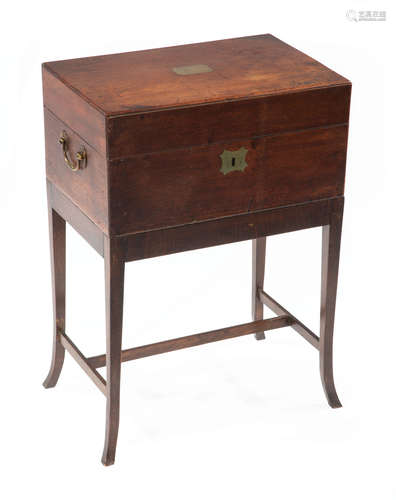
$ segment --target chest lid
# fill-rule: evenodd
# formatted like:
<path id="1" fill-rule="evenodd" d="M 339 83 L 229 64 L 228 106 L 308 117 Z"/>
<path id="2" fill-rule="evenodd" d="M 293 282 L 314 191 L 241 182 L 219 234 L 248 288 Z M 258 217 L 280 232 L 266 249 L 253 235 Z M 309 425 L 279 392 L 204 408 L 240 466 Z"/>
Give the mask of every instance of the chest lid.
<path id="1" fill-rule="evenodd" d="M 347 80 L 313 59 L 271 35 L 262 35 L 187 45 L 45 63 L 43 67 L 106 116 L 140 113 L 258 97 L 282 94 L 332 86 L 350 84 Z"/>

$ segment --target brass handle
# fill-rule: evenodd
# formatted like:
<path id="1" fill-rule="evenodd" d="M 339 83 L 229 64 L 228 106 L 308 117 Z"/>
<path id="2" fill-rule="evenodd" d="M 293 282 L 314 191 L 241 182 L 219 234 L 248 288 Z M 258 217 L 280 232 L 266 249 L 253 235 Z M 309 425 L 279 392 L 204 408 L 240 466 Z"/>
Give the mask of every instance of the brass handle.
<path id="1" fill-rule="evenodd" d="M 63 131 L 61 137 L 59 138 L 59 142 L 62 146 L 63 156 L 64 154 L 64 160 L 67 166 L 73 171 L 77 171 L 85 167 L 87 163 L 87 154 L 84 146 L 81 146 L 81 150 L 76 153 L 76 163 L 69 159 L 68 154 L 68 145 L 67 136 L 65 131 Z"/>

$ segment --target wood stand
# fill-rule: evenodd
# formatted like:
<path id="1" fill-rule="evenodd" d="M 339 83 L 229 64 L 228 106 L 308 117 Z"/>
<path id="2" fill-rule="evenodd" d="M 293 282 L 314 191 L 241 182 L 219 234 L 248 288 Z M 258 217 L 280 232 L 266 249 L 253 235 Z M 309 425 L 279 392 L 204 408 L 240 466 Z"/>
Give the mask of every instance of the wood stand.
<path id="1" fill-rule="evenodd" d="M 334 387 L 332 349 L 343 205 L 343 196 L 280 208 L 272 209 L 211 221 L 129 235 L 110 237 L 100 231 L 81 210 L 48 181 L 48 196 L 54 312 L 54 332 L 52 361 L 49 373 L 44 383 L 46 388 L 55 386 L 59 377 L 66 349 L 107 398 L 105 445 L 102 458 L 103 465 L 114 464 L 119 423 L 120 399 L 120 375 L 122 362 L 202 344 L 255 333 L 257 339 L 264 339 L 264 332 L 283 327 L 290 326 L 319 351 L 321 380 L 329 405 L 334 408 L 342 406 Z M 124 273 L 125 262 L 238 241 L 253 239 L 253 279 L 252 308 L 253 322 L 128 349 L 122 350 L 122 332 Z M 320 323 L 320 337 L 315 334 L 263 290 L 266 236 L 319 226 L 323 226 L 322 251 L 322 277 Z M 106 292 L 106 354 L 90 357 L 85 357 L 65 333 L 65 220 L 69 223 L 104 257 Z M 278 316 L 263 320 L 263 304 L 267 306 Z M 96 370 L 106 365 L 107 374 L 106 381 Z"/>

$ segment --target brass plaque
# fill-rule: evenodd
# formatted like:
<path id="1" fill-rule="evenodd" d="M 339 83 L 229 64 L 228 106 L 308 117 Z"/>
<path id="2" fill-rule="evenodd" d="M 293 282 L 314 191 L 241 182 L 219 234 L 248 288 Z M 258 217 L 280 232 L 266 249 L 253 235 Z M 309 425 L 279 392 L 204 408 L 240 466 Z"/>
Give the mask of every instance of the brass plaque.
<path id="1" fill-rule="evenodd" d="M 246 156 L 248 150 L 242 146 L 240 149 L 235 151 L 226 150 L 225 149 L 221 155 L 219 155 L 222 161 L 222 165 L 220 171 L 225 175 L 231 172 L 236 171 L 243 171 L 247 167 Z"/>
<path id="2" fill-rule="evenodd" d="M 176 74 L 181 75 L 190 75 L 202 73 L 207 73 L 213 71 L 209 66 L 202 64 L 194 64 L 196 65 L 182 66 L 172 68 L 172 69 Z"/>

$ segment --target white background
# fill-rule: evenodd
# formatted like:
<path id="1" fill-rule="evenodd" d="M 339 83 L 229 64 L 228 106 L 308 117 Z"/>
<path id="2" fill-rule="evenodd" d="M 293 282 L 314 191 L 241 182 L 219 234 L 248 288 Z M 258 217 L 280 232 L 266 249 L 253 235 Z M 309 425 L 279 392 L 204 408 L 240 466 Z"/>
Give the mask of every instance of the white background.
<path id="1" fill-rule="evenodd" d="M 395 499 L 396 400 L 394 291 L 394 197 L 395 189 L 393 100 L 395 27 L 391 2 L 366 1 L 234 2 L 227 1 L 99 2 L 66 0 L 62 2 L 10 2 L 2 5 L 1 39 L 0 202 L 1 237 L 0 253 L 1 411 L 0 496 L 5 499 L 89 498 L 178 499 L 374 499 Z M 116 465 L 105 469 L 100 462 L 104 435 L 105 399 L 68 355 L 57 388 L 45 391 L 41 385 L 49 367 L 52 336 L 52 314 L 45 184 L 41 73 L 41 62 L 257 34 L 269 32 L 312 56 L 353 81 L 344 224 L 335 335 L 335 379 L 343 409 L 329 409 L 320 384 L 317 352 L 290 328 L 268 333 L 266 341 L 257 342 L 250 336 L 123 364 L 121 419 Z M 251 244 L 245 242 L 127 264 L 126 274 L 124 347 L 250 321 Z M 320 229 L 269 238 L 266 290 L 316 331 L 319 317 Z M 71 228 L 67 232 L 67 332 L 87 356 L 102 353 L 105 346 L 103 261 Z M 346 17 L 346 10 L 387 10 L 387 22 L 350 22 Z"/>

